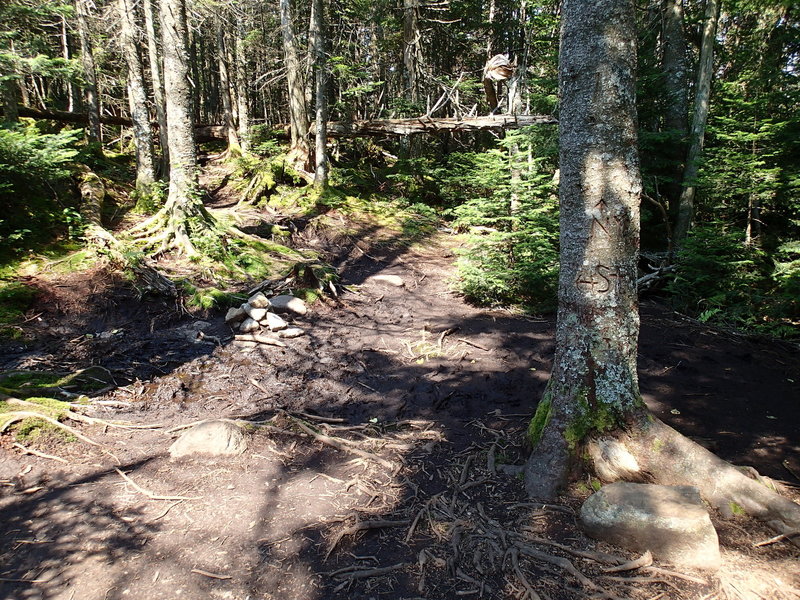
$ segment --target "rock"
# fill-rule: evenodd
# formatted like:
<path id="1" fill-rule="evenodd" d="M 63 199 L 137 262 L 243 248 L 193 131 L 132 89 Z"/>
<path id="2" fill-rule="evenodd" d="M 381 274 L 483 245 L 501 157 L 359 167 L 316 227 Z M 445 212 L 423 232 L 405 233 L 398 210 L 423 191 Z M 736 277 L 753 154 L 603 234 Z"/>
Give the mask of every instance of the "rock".
<path id="1" fill-rule="evenodd" d="M 382 274 L 378 274 L 370 276 L 366 280 L 367 282 L 371 282 L 390 285 L 396 287 L 404 287 L 405 284 L 402 278 L 396 275 Z"/>
<path id="2" fill-rule="evenodd" d="M 650 550 L 655 558 L 671 563 L 701 569 L 714 570 L 719 568 L 721 562 L 717 535 L 697 488 L 690 486 L 668 486 L 617 482 L 606 486 L 586 500 L 581 509 L 580 518 L 583 528 L 591 536 L 637 552 Z"/>
<path id="3" fill-rule="evenodd" d="M 242 308 L 250 318 L 256 321 L 260 321 L 265 318 L 266 314 L 268 312 L 266 308 L 260 308 L 251 306 L 248 302 L 242 305 Z"/>
<path id="4" fill-rule="evenodd" d="M 278 333 L 279 337 L 284 338 L 296 338 L 304 335 L 305 331 L 300 328 L 295 327 L 289 328 L 283 330 Z"/>
<path id="5" fill-rule="evenodd" d="M 304 315 L 308 313 L 308 308 L 306 304 L 302 299 L 289 295 L 280 295 L 270 299 L 271 307 L 277 312 L 287 312 L 299 315 Z"/>
<path id="6" fill-rule="evenodd" d="M 249 298 L 247 303 L 251 306 L 255 308 L 269 308 L 271 305 L 269 300 L 263 293 L 259 292 Z"/>
<path id="7" fill-rule="evenodd" d="M 169 452 L 173 459 L 191 455 L 233 456 L 243 453 L 247 447 L 245 436 L 241 428 L 230 421 L 215 420 L 205 422 L 195 426 L 185 432 L 170 446 Z"/>
<path id="8" fill-rule="evenodd" d="M 248 317 L 241 323 L 239 327 L 239 331 L 245 333 L 250 333 L 256 331 L 260 329 L 260 325 L 257 321 L 253 319 Z"/>
<path id="9" fill-rule="evenodd" d="M 240 307 L 235 308 L 230 308 L 227 312 L 225 318 L 225 322 L 228 324 L 234 324 L 239 322 L 243 320 L 248 316 L 244 309 Z"/>
<path id="10" fill-rule="evenodd" d="M 265 319 L 262 320 L 262 324 L 266 324 L 267 327 L 272 331 L 278 331 L 286 329 L 288 327 L 288 323 L 284 319 L 278 315 L 273 313 L 267 313 Z"/>

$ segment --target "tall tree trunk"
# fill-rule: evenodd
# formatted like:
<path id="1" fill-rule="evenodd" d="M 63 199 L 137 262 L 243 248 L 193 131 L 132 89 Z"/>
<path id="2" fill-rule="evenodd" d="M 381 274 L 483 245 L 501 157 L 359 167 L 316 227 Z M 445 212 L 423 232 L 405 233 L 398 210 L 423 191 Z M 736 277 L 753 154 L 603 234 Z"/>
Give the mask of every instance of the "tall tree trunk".
<path id="1" fill-rule="evenodd" d="M 565 0 L 562 6 L 563 16 L 559 71 L 560 93 L 560 201 L 561 251 L 555 364 L 549 385 L 530 428 L 537 445 L 526 466 L 526 488 L 533 497 L 552 497 L 567 477 L 572 452 L 588 433 L 619 425 L 625 417 L 642 406 L 636 371 L 636 360 L 639 325 L 636 284 L 639 231 L 639 198 L 641 191 L 637 145 L 635 91 L 636 41 L 633 0 Z"/>
<path id="2" fill-rule="evenodd" d="M 162 155 L 161 159 L 160 174 L 162 178 L 167 179 L 169 172 L 168 129 L 165 110 L 164 87 L 161 64 L 161 56 L 159 51 L 155 25 L 155 16 L 151 0 L 143 0 L 143 5 L 145 20 L 145 28 L 151 77 L 153 85 L 153 94 L 156 116 L 159 127 L 159 140 Z"/>
<path id="3" fill-rule="evenodd" d="M 162 27 L 162 44 L 164 59 L 164 77 L 170 163 L 170 176 L 168 198 L 163 210 L 167 222 L 162 234 L 163 242 L 160 251 L 174 247 L 190 256 L 197 254 L 189 235 L 188 223 L 191 218 L 199 220 L 208 218 L 199 196 L 197 188 L 196 159 L 196 149 L 193 124 L 192 91 L 189 79 L 189 69 L 188 36 L 184 0 L 160 0 L 160 19 Z"/>
<path id="4" fill-rule="evenodd" d="M 672 180 L 667 187 L 667 198 L 672 214 L 676 216 L 682 187 L 681 183 L 684 167 L 683 162 L 686 156 L 686 140 L 689 131 L 688 112 L 688 81 L 687 48 L 684 26 L 683 0 L 663 0 L 663 42 L 662 65 L 664 76 L 664 88 L 666 97 L 664 119 L 664 128 L 672 134 L 668 149 L 668 156 L 674 163 Z"/>
<path id="5" fill-rule="evenodd" d="M 66 20 L 62 15 L 61 22 L 61 34 L 62 56 L 65 61 L 69 61 L 71 57 L 71 52 Z M 67 96 L 67 111 L 72 113 L 75 109 L 76 87 L 72 80 L 67 80 L 65 83 L 65 89 Z"/>
<path id="6" fill-rule="evenodd" d="M 419 68 L 420 34 L 418 20 L 418 0 L 404 0 L 403 5 L 404 14 L 403 41 L 403 59 L 405 83 L 409 100 L 415 104 L 419 98 L 419 84 L 418 80 Z"/>
<path id="7" fill-rule="evenodd" d="M 217 49 L 219 72 L 219 81 L 220 95 L 222 103 L 222 120 L 228 145 L 227 150 L 228 153 L 240 153 L 241 149 L 234 121 L 233 112 L 233 106 L 230 83 L 227 46 L 228 42 L 225 35 L 224 26 L 224 18 L 220 17 L 217 21 Z"/>
<path id="8" fill-rule="evenodd" d="M 315 103 L 315 117 L 316 121 L 315 142 L 315 168 L 314 187 L 321 189 L 327 187 L 328 181 L 329 164 L 326 144 L 327 136 L 328 105 L 327 100 L 327 85 L 326 34 L 325 25 L 324 4 L 323 0 L 313 0 L 313 9 L 314 19 L 312 25 L 314 44 Z"/>
<path id="9" fill-rule="evenodd" d="M 136 177 L 136 188 L 139 192 L 150 193 L 155 180 L 153 146 L 143 69 L 137 41 L 138 37 L 138 28 L 135 21 L 136 14 L 133 3 L 129 0 L 118 0 L 118 6 L 121 29 L 121 45 L 127 66 L 129 103 L 135 141 L 137 166 Z"/>
<path id="10" fill-rule="evenodd" d="M 76 0 L 76 19 L 81 51 L 81 59 L 86 80 L 85 91 L 85 98 L 89 120 L 87 135 L 90 142 L 101 142 L 102 133 L 100 119 L 100 105 L 96 75 L 96 69 L 90 35 L 89 22 L 89 9 L 88 0 Z"/>
<path id="11" fill-rule="evenodd" d="M 245 46 L 245 37 L 246 33 L 245 22 L 245 16 L 241 11 L 237 11 L 235 45 L 235 64 L 236 96 L 238 111 L 238 135 L 242 151 L 246 153 L 249 149 L 250 111 L 250 104 L 249 83 L 247 75 L 247 62 Z"/>
<path id="12" fill-rule="evenodd" d="M 704 499 L 725 514 L 734 505 L 783 534 L 800 530 L 800 507 L 659 421 L 647 411 L 639 393 L 636 369 L 637 341 L 639 326 L 636 285 L 641 184 L 636 144 L 634 0 L 564 0 L 559 69 L 561 107 L 560 128 L 561 263 L 555 363 L 548 387 L 528 430 L 534 449 L 524 471 L 527 492 L 538 499 L 552 498 L 566 479 L 572 460 L 582 459 L 602 481 L 624 480 L 696 486 Z"/>
<path id="13" fill-rule="evenodd" d="M 290 0 L 280 0 L 280 15 L 284 54 L 287 74 L 290 124 L 290 159 L 299 169 L 306 170 L 310 152 L 308 137 L 309 126 L 305 102 L 305 93 L 293 24 Z"/>
<path id="14" fill-rule="evenodd" d="M 689 232 L 694 212 L 694 204 L 700 157 L 704 142 L 705 129 L 708 116 L 713 66 L 713 55 L 719 12 L 719 0 L 706 0 L 705 20 L 695 88 L 694 111 L 692 122 L 690 143 L 686 160 L 686 166 L 683 177 L 683 187 L 679 201 L 677 220 L 674 229 L 674 243 L 679 249 Z"/>

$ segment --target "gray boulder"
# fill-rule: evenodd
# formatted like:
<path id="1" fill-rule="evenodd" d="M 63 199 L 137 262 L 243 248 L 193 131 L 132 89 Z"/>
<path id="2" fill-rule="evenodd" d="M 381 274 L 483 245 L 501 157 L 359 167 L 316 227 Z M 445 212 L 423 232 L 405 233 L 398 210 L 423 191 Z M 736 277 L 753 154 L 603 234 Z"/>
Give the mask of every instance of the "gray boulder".
<path id="1" fill-rule="evenodd" d="M 228 310 L 225 317 L 225 322 L 228 324 L 234 324 L 239 322 L 243 320 L 247 317 L 247 314 L 243 308 L 239 307 L 235 307 Z"/>
<path id="2" fill-rule="evenodd" d="M 193 455 L 230 456 L 238 455 L 244 452 L 247 447 L 245 436 L 241 428 L 230 421 L 214 420 L 199 424 L 185 431 L 169 448 L 169 452 L 173 459 Z"/>
<path id="3" fill-rule="evenodd" d="M 383 284 L 392 286 L 397 287 L 405 287 L 405 282 L 400 276 L 388 274 L 377 274 L 371 276 L 366 279 L 367 282 L 373 282 L 379 284 Z"/>
<path id="4" fill-rule="evenodd" d="M 263 293 L 259 292 L 249 298 L 247 303 L 251 306 L 257 308 L 270 308 L 270 301 Z"/>
<path id="5" fill-rule="evenodd" d="M 248 317 L 239 325 L 239 331 L 246 333 L 250 333 L 259 330 L 260 326 L 258 322 L 253 319 Z"/>
<path id="6" fill-rule="evenodd" d="M 304 315 L 308 313 L 308 308 L 305 302 L 301 299 L 291 295 L 280 295 L 269 299 L 274 311 L 279 312 L 291 313 L 299 315 Z"/>
<path id="7" fill-rule="evenodd" d="M 638 552 L 650 550 L 655 558 L 674 564 L 708 570 L 717 570 L 721 562 L 717 535 L 697 488 L 690 486 L 668 486 L 619 482 L 605 486 L 586 500 L 581 509 L 580 520 L 585 531 L 592 537 Z"/>
<path id="8" fill-rule="evenodd" d="M 265 317 L 261 322 L 267 326 L 271 331 L 279 331 L 287 328 L 288 324 L 283 318 L 276 314 L 272 313 L 267 313 Z"/>

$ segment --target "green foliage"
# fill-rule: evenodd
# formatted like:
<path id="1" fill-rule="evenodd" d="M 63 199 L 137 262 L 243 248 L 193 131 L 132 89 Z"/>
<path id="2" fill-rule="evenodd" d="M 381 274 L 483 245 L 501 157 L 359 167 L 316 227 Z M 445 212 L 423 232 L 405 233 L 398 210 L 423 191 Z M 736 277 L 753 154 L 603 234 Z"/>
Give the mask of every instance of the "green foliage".
<path id="1" fill-rule="evenodd" d="M 468 233 L 468 246 L 458 260 L 459 275 L 458 288 L 468 298 L 481 304 L 496 305 L 518 304 L 541 310 L 553 309 L 555 303 L 558 257 L 558 210 L 553 181 L 556 151 L 554 132 L 532 129 L 509 133 L 498 148 L 478 153 L 463 153 L 451 155 L 446 166 L 440 172 L 443 196 L 454 206 L 449 212 L 454 218 L 454 227 Z"/>
<path id="2" fill-rule="evenodd" d="M 791 325 L 791 320 L 800 317 L 800 304 L 798 300 L 800 289 L 800 255 L 797 244 L 787 244 L 775 253 L 776 261 L 764 249 L 745 245 L 742 231 L 732 231 L 722 222 L 697 225 L 678 257 L 679 272 L 668 286 L 673 306 L 677 309 L 697 317 L 704 322 L 723 324 L 785 337 L 798 336 L 798 329 Z"/>
<path id="3" fill-rule="evenodd" d="M 81 131 L 66 131 L 56 134 L 41 134 L 35 126 L 27 125 L 12 129 L 0 129 L 0 225 L 0 256 L 11 256 L 29 248 L 31 244 L 44 241 L 55 231 L 78 234 L 79 229 L 75 211 L 61 204 L 64 200 L 59 191 L 65 189 L 70 173 L 68 164 L 77 154 L 76 143 Z"/>

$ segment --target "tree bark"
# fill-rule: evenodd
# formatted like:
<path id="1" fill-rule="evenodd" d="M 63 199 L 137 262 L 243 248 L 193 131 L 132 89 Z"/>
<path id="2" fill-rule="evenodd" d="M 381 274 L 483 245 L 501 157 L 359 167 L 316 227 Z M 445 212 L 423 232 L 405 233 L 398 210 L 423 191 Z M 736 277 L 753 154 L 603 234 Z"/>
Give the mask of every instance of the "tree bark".
<path id="1" fill-rule="evenodd" d="M 229 73 L 229 66 L 227 60 L 227 50 L 228 40 L 226 39 L 224 27 L 224 18 L 218 18 L 217 23 L 217 48 L 219 72 L 219 79 L 220 95 L 222 102 L 222 120 L 228 144 L 227 152 L 240 153 L 241 149 L 234 121 L 233 112 L 233 106 Z"/>
<path id="2" fill-rule="evenodd" d="M 85 90 L 85 98 L 88 116 L 88 126 L 87 136 L 90 142 L 97 142 L 101 141 L 102 134 L 100 116 L 100 104 L 97 84 L 95 64 L 88 21 L 90 12 L 87 0 L 76 0 L 76 20 L 81 50 L 81 59 L 86 80 Z"/>
<path id="3" fill-rule="evenodd" d="M 245 22 L 245 15 L 238 10 L 236 20 L 235 53 L 235 61 L 236 97 L 238 109 L 238 135 L 242 151 L 246 153 L 249 149 L 250 106 L 249 81 L 247 75 L 247 59 L 245 55 L 245 37 L 246 33 Z"/>
<path id="4" fill-rule="evenodd" d="M 188 255 L 196 254 L 189 235 L 188 222 L 191 217 L 201 222 L 208 218 L 197 191 L 196 148 L 194 135 L 191 85 L 189 81 L 189 67 L 188 38 L 184 0 L 160 0 L 160 19 L 162 27 L 162 45 L 164 57 L 164 77 L 170 163 L 170 176 L 168 198 L 163 210 L 166 221 L 163 250 L 174 247 Z"/>
<path id="5" fill-rule="evenodd" d="M 561 251 L 555 364 L 550 382 L 532 423 L 531 434 L 537 444 L 525 468 L 526 488 L 531 496 L 542 498 L 553 497 L 566 480 L 574 451 L 589 433 L 619 426 L 629 416 L 642 408 L 636 371 L 636 359 L 639 324 L 636 284 L 639 231 L 639 199 L 641 191 L 637 145 L 635 90 L 636 46 L 633 0 L 564 0 L 559 71 L 560 97 L 560 149 Z"/>
<path id="6" fill-rule="evenodd" d="M 145 20 L 145 28 L 151 77 L 153 84 L 153 95 L 156 117 L 159 128 L 159 141 L 161 148 L 161 160 L 160 175 L 165 179 L 169 177 L 168 131 L 166 119 L 164 93 L 164 87 L 161 64 L 155 25 L 155 16 L 151 0 L 143 0 L 143 5 Z"/>
<path id="7" fill-rule="evenodd" d="M 323 0 L 313 0 L 313 11 L 314 19 L 312 25 L 314 44 L 315 105 L 316 128 L 315 135 L 315 169 L 314 186 L 319 189 L 324 189 L 328 184 L 329 164 L 327 150 L 327 124 L 328 114 L 327 91 L 327 65 L 326 52 L 325 9 Z"/>
<path id="8" fill-rule="evenodd" d="M 305 170 L 309 159 L 310 151 L 308 139 L 309 124 L 306 110 L 304 85 L 302 79 L 302 72 L 297 50 L 297 46 L 292 19 L 290 0 L 280 0 L 280 15 L 284 54 L 287 72 L 290 126 L 290 160 L 301 170 Z"/>
<path id="9" fill-rule="evenodd" d="M 706 123 L 708 118 L 711 84 L 713 73 L 713 55 L 719 12 L 719 0 L 706 0 L 705 21 L 695 89 L 694 110 L 691 129 L 690 145 L 688 150 L 683 178 L 683 187 L 679 201 L 678 213 L 674 229 L 674 242 L 677 250 L 682 245 L 689 232 L 694 212 L 694 202 L 699 171 L 699 161 L 703 146 Z"/>
<path id="10" fill-rule="evenodd" d="M 664 75 L 665 104 L 664 129 L 673 134 L 667 149 L 669 158 L 674 162 L 673 179 L 667 186 L 667 197 L 671 212 L 676 216 L 678 211 L 678 202 L 682 188 L 681 183 L 684 167 L 683 162 L 686 156 L 686 140 L 689 131 L 688 112 L 688 80 L 687 47 L 684 26 L 683 0 L 664 0 L 663 9 L 663 41 L 662 68 Z"/>
<path id="11" fill-rule="evenodd" d="M 143 69 L 137 41 L 138 28 L 135 22 L 135 11 L 133 3 L 129 0 L 119 0 L 118 5 L 121 29 L 121 45 L 127 66 L 129 103 L 135 143 L 137 168 L 136 173 L 136 188 L 138 192 L 151 193 L 155 178 L 153 146 Z"/>
<path id="12" fill-rule="evenodd" d="M 416 104 L 418 100 L 419 90 L 418 76 L 419 70 L 420 37 L 418 7 L 418 0 L 403 0 L 404 19 L 403 24 L 403 59 L 405 82 L 408 98 L 412 104 Z"/>

